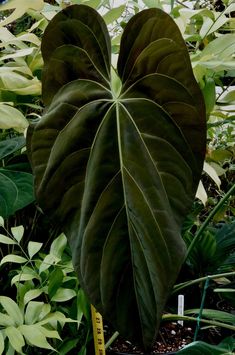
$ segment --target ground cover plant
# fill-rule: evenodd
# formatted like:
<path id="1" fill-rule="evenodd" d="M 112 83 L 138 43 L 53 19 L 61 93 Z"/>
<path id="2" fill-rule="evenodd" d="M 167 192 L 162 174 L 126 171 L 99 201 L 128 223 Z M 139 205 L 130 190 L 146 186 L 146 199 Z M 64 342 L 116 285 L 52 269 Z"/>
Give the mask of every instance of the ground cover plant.
<path id="1" fill-rule="evenodd" d="M 233 107 L 234 47 L 234 20 L 233 16 L 234 4 L 223 2 L 219 10 L 212 5 L 192 2 L 193 6 L 187 7 L 189 3 L 171 3 L 172 15 L 179 27 L 185 39 L 195 75 L 204 95 L 208 122 L 206 163 L 204 163 L 204 171 L 197 195 L 200 200 L 195 200 L 193 207 L 184 224 L 182 235 L 190 252 L 177 281 L 173 293 L 184 292 L 187 300 L 185 318 L 192 317 L 194 324 L 201 310 L 202 289 L 208 275 L 211 275 L 204 308 L 213 307 L 212 311 L 205 309 L 199 329 L 199 338 L 217 344 L 219 339 L 203 338 L 203 319 L 209 321 L 210 329 L 217 328 L 221 339 L 232 334 L 228 329 L 232 326 L 233 320 L 224 314 L 213 312 L 219 309 L 229 314 L 229 307 L 233 307 L 233 286 L 234 206 L 234 111 Z M 1 98 L 5 111 L 1 118 L 5 125 L 1 129 L 3 168 L 13 165 L 14 171 L 27 173 L 30 180 L 27 185 L 17 183 L 12 179 L 13 175 L 21 178 L 19 174 L 11 174 L 11 182 L 6 186 L 14 186 L 13 190 L 5 187 L 2 192 L 8 212 L 4 215 L 8 232 L 11 225 L 16 225 L 23 222 L 25 226 L 25 236 L 22 240 L 22 245 L 26 251 L 29 239 L 45 242 L 42 247 L 48 254 L 50 242 L 61 232 L 51 227 L 46 216 L 32 206 L 21 208 L 34 200 L 32 194 L 25 197 L 24 192 L 32 191 L 32 176 L 24 150 L 25 141 L 21 133 L 30 121 L 39 120 L 42 112 L 40 92 L 28 91 L 29 95 L 22 95 L 11 90 L 18 84 L 1 90 Z M 29 18 L 34 20 L 20 22 L 28 26 L 26 32 L 11 35 L 8 31 L 13 31 L 15 25 L 8 27 L 4 34 L 1 68 L 5 67 L 7 72 L 12 65 L 11 75 L 15 76 L 19 74 L 23 77 L 21 81 L 37 79 L 40 87 L 41 73 L 43 65 L 39 43 L 41 35 L 50 20 L 65 4 L 59 1 L 52 1 L 35 11 L 31 8 Z M 114 54 L 120 51 L 120 34 L 131 16 L 141 10 L 139 3 L 124 5 L 114 8 L 107 2 L 97 3 L 90 1 L 90 5 L 98 8 L 102 5 L 106 7 L 104 19 L 109 28 L 114 64 L 116 60 Z M 222 354 L 226 351 L 233 351 L 233 342 L 229 339 L 212 350 Z M 165 320 L 178 317 L 170 297 L 166 310 Z M 81 349 L 75 339 L 70 341 L 71 350 L 86 354 L 86 341 Z M 6 285 L 4 276 L 4 284 L 7 295 L 17 302 L 9 280 Z M 190 304 L 189 299 L 193 291 L 197 296 L 197 302 Z M 25 76 L 24 72 L 15 68 L 25 68 L 30 65 L 29 76 Z M 15 268 L 13 263 L 2 264 L 2 271 L 7 266 L 10 270 Z M 59 347 L 60 341 L 49 340 L 50 346 Z M 205 352 L 213 349 L 206 349 L 204 344 L 194 344 Z M 37 58 L 35 70 L 32 65 L 32 58 Z M 66 338 L 66 334 L 57 329 L 59 334 Z M 146 6 L 157 6 L 146 1 Z M 158 7 L 164 7 L 164 2 L 159 2 Z M 9 252 L 3 247 L 3 256 Z M 19 114 L 15 111 L 11 113 L 11 108 L 18 110 Z M 13 253 L 22 254 L 14 248 Z M 220 275 L 219 279 L 213 278 L 213 275 Z M 7 337 L 4 345 L 8 348 Z M 17 1 L 12 3 L 17 9 Z M 191 347 L 190 352 L 198 351 Z M 33 32 L 37 37 L 29 36 Z M 14 121 L 13 117 L 18 117 L 18 121 Z M 222 330 L 224 323 L 227 330 Z M 5 112 L 9 112 L 7 120 Z M 112 83 L 119 85 L 117 80 Z M 82 332 L 81 326 L 78 335 Z M 24 90 L 28 90 L 26 84 Z M 19 198 L 17 204 L 15 198 Z"/>

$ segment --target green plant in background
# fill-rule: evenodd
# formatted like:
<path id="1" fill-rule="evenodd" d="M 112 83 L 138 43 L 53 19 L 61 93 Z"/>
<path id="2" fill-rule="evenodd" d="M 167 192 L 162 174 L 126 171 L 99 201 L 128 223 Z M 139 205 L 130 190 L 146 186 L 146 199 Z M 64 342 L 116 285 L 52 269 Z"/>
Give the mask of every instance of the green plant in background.
<path id="1" fill-rule="evenodd" d="M 12 289 L 16 286 L 16 301 L 5 295 L 0 295 L 0 354 L 5 353 L 9 354 L 20 353 L 35 354 L 35 347 L 56 351 L 61 354 L 66 354 L 73 349 L 81 355 L 85 353 L 87 343 L 90 339 L 90 322 L 89 305 L 79 285 L 73 269 L 71 258 L 65 236 L 61 235 L 55 239 L 51 245 L 48 253 L 42 252 L 43 243 L 29 241 L 26 251 L 22 246 L 24 230 L 22 226 L 11 228 L 11 232 L 6 235 L 0 234 L 0 244 L 8 247 L 8 253 L 2 257 L 0 262 L 1 272 L 9 265 L 20 265 L 18 269 L 11 267 L 10 276 L 10 285 L 4 287 L 4 294 L 14 293 Z M 2 253 L 5 249 L 1 247 Z"/>
<path id="2" fill-rule="evenodd" d="M 110 71 L 110 39 L 105 23 L 97 12 L 86 6 L 69 7 L 55 16 L 46 29 L 42 43 L 42 52 L 44 61 L 43 90 L 43 99 L 46 106 L 46 113 L 38 124 L 29 130 L 27 147 L 35 178 L 35 187 L 38 201 L 43 210 L 61 225 L 69 240 L 73 256 L 73 261 L 81 283 L 91 302 L 117 330 L 128 338 L 142 343 L 146 347 L 150 346 L 158 330 L 163 310 L 184 259 L 185 245 L 180 235 L 182 222 L 189 211 L 196 192 L 201 173 L 205 150 L 205 116 L 203 99 L 193 76 L 187 49 L 179 31 L 173 20 L 163 11 L 155 9 L 143 11 L 132 18 L 125 28 L 121 42 L 117 70 Z M 60 189 L 57 194 L 55 188 L 59 183 Z M 134 317 L 129 318 L 130 310 Z"/>

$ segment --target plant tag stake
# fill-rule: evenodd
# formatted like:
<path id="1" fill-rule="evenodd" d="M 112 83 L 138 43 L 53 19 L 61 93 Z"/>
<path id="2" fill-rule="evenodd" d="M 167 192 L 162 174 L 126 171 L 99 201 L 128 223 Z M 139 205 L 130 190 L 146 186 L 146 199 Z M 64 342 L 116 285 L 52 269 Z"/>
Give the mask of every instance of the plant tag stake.
<path id="1" fill-rule="evenodd" d="M 95 309 L 93 305 L 91 305 L 92 322 L 93 328 L 94 343 L 95 349 L 95 355 L 104 355 L 106 354 L 105 350 L 104 339 L 103 326 L 103 322 L 101 314 Z"/>
<path id="2" fill-rule="evenodd" d="M 178 315 L 183 316 L 184 314 L 184 295 L 178 295 Z M 178 325 L 179 323 L 182 327 L 183 325 L 183 320 L 178 320 Z"/>

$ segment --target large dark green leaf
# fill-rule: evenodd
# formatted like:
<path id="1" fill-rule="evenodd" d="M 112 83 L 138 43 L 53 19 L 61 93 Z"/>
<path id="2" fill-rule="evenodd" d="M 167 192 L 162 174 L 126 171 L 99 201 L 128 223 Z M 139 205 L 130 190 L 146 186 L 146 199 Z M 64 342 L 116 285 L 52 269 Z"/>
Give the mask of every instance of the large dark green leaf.
<path id="1" fill-rule="evenodd" d="M 8 169 L 0 168 L 0 215 L 4 218 L 6 218 L 13 214 L 18 210 L 24 207 L 34 201 L 33 182 L 33 178 L 32 174 L 24 172 L 18 171 L 13 171 Z"/>
<path id="2" fill-rule="evenodd" d="M 193 75 L 187 50 L 178 28 L 170 17 L 159 9 L 146 10 L 133 17 L 124 31 L 118 64 L 118 72 L 122 82 L 122 88 L 116 89 L 117 77 L 110 78 L 110 41 L 107 30 L 100 15 L 85 5 L 67 7 L 51 21 L 45 33 L 42 44 L 45 67 L 43 79 L 43 94 L 47 109 L 40 122 L 28 131 L 27 143 L 29 155 L 35 177 L 35 188 L 38 201 L 43 210 L 61 225 L 69 240 L 72 251 L 74 266 L 78 273 L 81 284 L 92 303 L 123 335 L 148 347 L 156 336 L 164 307 L 184 259 L 185 245 L 181 237 L 181 225 L 192 204 L 201 173 L 205 149 L 205 111 L 202 96 Z"/>

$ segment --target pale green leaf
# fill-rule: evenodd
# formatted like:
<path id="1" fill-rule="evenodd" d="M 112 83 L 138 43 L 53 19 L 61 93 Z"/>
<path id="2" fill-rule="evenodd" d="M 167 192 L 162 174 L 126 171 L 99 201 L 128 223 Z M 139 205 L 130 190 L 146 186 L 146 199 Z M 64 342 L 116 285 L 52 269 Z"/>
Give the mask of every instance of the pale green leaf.
<path id="1" fill-rule="evenodd" d="M 3 226 L 4 228 L 4 220 L 2 216 L 0 216 L 0 226 Z"/>
<path id="2" fill-rule="evenodd" d="M 4 349 L 5 347 L 4 342 L 4 338 L 1 330 L 0 333 L 0 355 L 3 354 Z"/>
<path id="3" fill-rule="evenodd" d="M 8 105 L 2 103 L 1 105 L 0 103 L 0 129 L 8 129 L 12 128 L 19 132 L 19 133 L 23 133 L 24 131 L 28 126 L 28 122 L 27 120 L 21 112 L 17 109 Z"/>
<path id="4" fill-rule="evenodd" d="M 8 262 L 13 263 L 17 263 L 21 264 L 27 262 L 27 259 L 21 256 L 16 255 L 12 254 L 9 254 L 7 255 L 1 259 L 0 265 L 4 265 L 3 264 Z"/>
<path id="5" fill-rule="evenodd" d="M 111 24 L 113 22 L 118 20 L 121 16 L 125 9 L 126 5 L 121 5 L 121 6 L 114 8 L 113 8 L 106 13 L 103 17 L 104 21 L 105 19 L 106 24 Z"/>
<path id="6" fill-rule="evenodd" d="M 97 8 L 99 6 L 100 2 L 100 0 L 83 0 L 83 2 L 84 4 L 93 8 Z M 77 3 L 80 3 L 80 1 L 77 1 Z"/>
<path id="7" fill-rule="evenodd" d="M 29 42 L 34 44 L 38 46 L 40 46 L 41 42 L 39 38 L 34 34 L 32 33 L 25 33 L 23 34 L 19 34 L 21 35 L 17 36 L 17 40 Z"/>
<path id="8" fill-rule="evenodd" d="M 210 177 L 216 184 L 218 187 L 219 188 L 220 188 L 221 182 L 221 181 L 216 171 L 209 163 L 205 162 L 204 161 L 203 169 Z"/>
<path id="9" fill-rule="evenodd" d="M 41 329 L 42 327 L 38 325 L 34 324 L 32 325 L 21 325 L 19 328 L 21 332 L 24 336 L 27 342 L 28 343 L 33 346 L 46 349 L 52 350 L 56 351 L 55 350 L 48 342 L 45 335 L 44 335 L 42 330 Z"/>
<path id="10" fill-rule="evenodd" d="M 7 67 L 5 71 L 0 71 L 0 89 L 13 92 L 20 95 L 39 95 L 41 92 L 41 83 L 38 78 L 34 77 L 30 78 L 24 76 L 17 72 L 12 71 L 8 68 Z M 29 68 L 26 69 L 29 71 Z"/>
<path id="11" fill-rule="evenodd" d="M 23 323 L 23 317 L 19 307 L 10 297 L 2 296 L 0 296 L 0 303 L 9 316 L 13 319 L 16 325 L 24 324 Z"/>
<path id="12" fill-rule="evenodd" d="M 54 325 L 58 322 L 60 323 L 63 328 L 64 323 L 70 322 L 73 323 L 79 323 L 79 321 L 77 319 L 75 320 L 65 316 L 62 312 L 56 311 L 57 312 L 50 313 L 40 321 L 36 324 L 45 325 L 49 324 Z"/>
<path id="13" fill-rule="evenodd" d="M 76 292 L 74 290 L 67 288 L 59 288 L 56 292 L 54 296 L 52 297 L 51 301 L 58 302 L 64 302 L 69 300 L 76 296 Z"/>
<path id="14" fill-rule="evenodd" d="M 206 205 L 207 199 L 208 197 L 205 189 L 202 183 L 202 181 L 200 181 L 198 187 L 196 194 L 196 198 L 197 198 L 205 205 Z"/>
<path id="15" fill-rule="evenodd" d="M 14 21 L 24 15 L 29 9 L 38 10 L 38 11 L 42 9 L 44 5 L 44 1 L 42 0 L 33 0 L 35 1 L 29 0 L 21 0 L 20 2 L 17 0 L 12 0 L 2 5 L 1 6 L 1 11 L 10 10 L 14 9 L 14 11 L 6 18 L 2 21 L 0 22 L 0 26 L 4 26 Z"/>
<path id="16" fill-rule="evenodd" d="M 0 243 L 6 244 L 10 245 L 17 244 L 13 239 L 5 236 L 1 234 L 0 235 Z"/>
<path id="17" fill-rule="evenodd" d="M 61 258 L 62 256 L 62 254 L 67 244 L 67 240 L 66 236 L 62 233 L 52 242 L 50 249 L 50 254 L 52 254 L 58 258 Z"/>
<path id="18" fill-rule="evenodd" d="M 211 163 L 210 161 L 210 166 L 214 169 L 217 175 L 220 176 L 224 175 L 226 172 L 226 170 L 221 167 L 222 166 L 217 163 L 212 161 Z"/>
<path id="19" fill-rule="evenodd" d="M 22 354 L 22 348 L 25 344 L 24 338 L 19 329 L 12 326 L 11 327 L 7 327 L 5 330 L 5 333 L 8 338 L 10 343 L 15 350 L 19 353 Z"/>
<path id="20" fill-rule="evenodd" d="M 32 301 L 30 301 L 27 306 L 26 308 L 25 315 L 25 323 L 29 325 L 32 324 L 36 323 L 40 318 L 40 316 L 43 310 L 44 305 L 46 305 L 42 302 Z"/>
<path id="21" fill-rule="evenodd" d="M 41 320 L 48 316 L 50 313 L 51 309 L 51 305 L 49 304 L 44 304 L 42 307 L 41 314 L 40 312 L 39 318 L 40 323 L 41 321 Z"/>
<path id="22" fill-rule="evenodd" d="M 49 268 L 50 268 L 50 266 L 57 264 L 61 259 L 52 254 L 48 254 L 44 259 L 39 268 L 39 274 L 41 274 L 41 273 Z"/>
<path id="23" fill-rule="evenodd" d="M 16 37 L 5 27 L 0 27 L 0 38 L 2 43 L 0 44 L 4 46 L 4 43 L 9 43 L 15 40 Z"/>
<path id="24" fill-rule="evenodd" d="M 12 347 L 10 343 L 9 342 L 8 349 L 6 355 L 15 355 L 15 351 L 13 347 Z"/>
<path id="25" fill-rule="evenodd" d="M 11 285 L 13 285 L 18 282 L 21 282 L 28 281 L 32 280 L 37 277 L 36 275 L 24 273 L 20 273 L 16 275 L 11 279 Z"/>
<path id="26" fill-rule="evenodd" d="M 46 328 L 42 326 L 41 328 L 40 328 L 42 332 L 46 337 L 51 338 L 62 340 L 59 334 L 56 330 L 52 330 L 46 329 Z"/>
<path id="27" fill-rule="evenodd" d="M 43 243 L 36 242 L 30 241 L 28 244 L 28 253 L 31 260 L 35 254 L 38 253 L 38 252 L 41 248 L 43 244 Z"/>
<path id="28" fill-rule="evenodd" d="M 16 51 L 11 53 L 11 54 L 4 55 L 0 57 L 1 62 L 2 61 L 10 59 L 18 58 L 26 56 L 32 54 L 33 50 L 34 52 L 34 47 L 30 47 L 32 48 L 27 48 L 20 50 L 16 50 Z"/>
<path id="29" fill-rule="evenodd" d="M 12 233 L 14 238 L 18 241 L 19 244 L 23 236 L 24 232 L 24 228 L 21 224 L 20 226 L 12 227 L 11 229 L 11 233 Z"/>
<path id="30" fill-rule="evenodd" d="M 9 315 L 2 313 L 0 313 L 0 326 L 5 326 L 3 327 L 9 326 L 13 326 L 15 324 L 13 319 Z"/>
<path id="31" fill-rule="evenodd" d="M 229 6 L 224 10 L 223 14 L 230 14 L 230 13 L 235 11 L 235 3 L 233 2 L 231 2 Z"/>
<path id="32" fill-rule="evenodd" d="M 220 102 L 223 103 L 234 104 L 235 102 L 235 90 L 230 90 L 232 91 L 229 91 L 226 95 L 221 98 Z"/>
<path id="33" fill-rule="evenodd" d="M 27 291 L 25 295 L 24 296 L 24 304 L 26 304 L 33 299 L 34 299 L 40 296 L 43 292 L 43 290 L 41 289 L 35 289 Z"/>
<path id="34" fill-rule="evenodd" d="M 143 0 L 143 2 L 147 7 L 148 8 L 162 8 L 161 0 Z"/>

